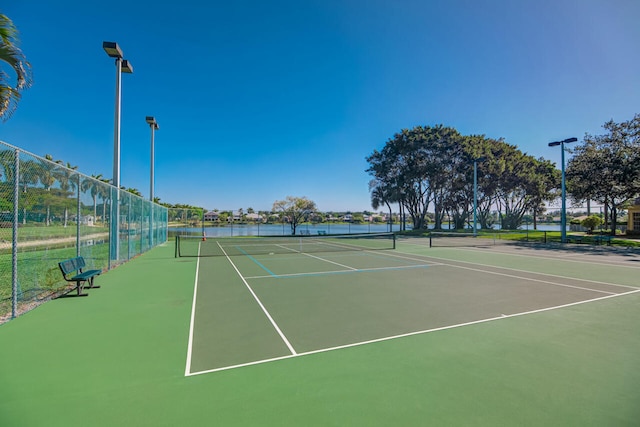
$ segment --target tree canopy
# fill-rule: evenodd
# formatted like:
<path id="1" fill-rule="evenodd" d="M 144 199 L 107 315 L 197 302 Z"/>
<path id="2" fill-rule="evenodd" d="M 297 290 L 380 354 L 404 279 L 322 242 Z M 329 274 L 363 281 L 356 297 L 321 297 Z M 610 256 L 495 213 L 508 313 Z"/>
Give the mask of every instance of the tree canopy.
<path id="1" fill-rule="evenodd" d="M 383 204 L 398 203 L 401 214 L 405 210 L 412 220 L 414 229 L 426 228 L 427 209 L 432 206 L 435 213 L 434 228 L 440 229 L 446 214 L 452 219 L 454 228 L 458 229 L 468 227 L 473 211 L 474 193 L 477 194 L 477 212 L 481 228 L 489 228 L 493 221 L 490 209 L 497 208 L 501 215 L 503 228 L 516 228 L 522 223 L 524 214 L 528 211 L 542 212 L 545 202 L 556 198 L 554 191 L 560 185 L 560 174 L 549 161 L 527 155 L 505 141 L 488 138 L 483 135 L 464 136 L 453 128 L 438 125 L 433 127 L 423 126 L 403 130 L 390 139 L 380 151 L 376 150 L 366 159 L 370 166 L 367 171 L 373 178 L 370 182 L 371 199 L 374 209 Z M 477 193 L 474 188 L 474 163 L 477 169 Z"/>
<path id="2" fill-rule="evenodd" d="M 599 135 L 585 135 L 583 144 L 573 149 L 574 156 L 569 160 L 566 171 L 567 188 L 568 192 L 575 201 L 581 202 L 589 200 L 595 200 L 605 206 L 605 215 L 610 209 L 612 222 L 611 231 L 615 234 L 617 211 L 640 194 L 640 114 L 636 114 L 633 119 L 619 123 L 610 120 L 603 125 L 606 133 Z"/>
<path id="3" fill-rule="evenodd" d="M 275 201 L 272 208 L 273 212 L 279 212 L 288 219 L 291 229 L 292 235 L 296 234 L 297 225 L 305 220 L 311 214 L 316 211 L 316 203 L 304 197 L 299 197 L 287 196 L 285 200 Z"/>

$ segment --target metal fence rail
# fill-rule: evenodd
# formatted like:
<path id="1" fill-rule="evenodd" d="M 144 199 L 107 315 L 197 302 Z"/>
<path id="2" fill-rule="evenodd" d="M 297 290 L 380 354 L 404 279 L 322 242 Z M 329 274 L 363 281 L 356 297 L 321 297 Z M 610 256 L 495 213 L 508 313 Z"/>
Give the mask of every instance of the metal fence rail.
<path id="1" fill-rule="evenodd" d="M 84 256 L 88 268 L 108 270 L 134 257 L 167 240 L 167 208 L 115 187 L 100 179 L 88 176 L 52 160 L 40 157 L 0 141 L 0 323 L 12 318 L 67 291 L 69 286 L 62 278 L 57 263 L 72 257 Z M 117 220 L 113 212 L 119 212 Z M 113 209 L 118 202 L 119 209 Z"/>

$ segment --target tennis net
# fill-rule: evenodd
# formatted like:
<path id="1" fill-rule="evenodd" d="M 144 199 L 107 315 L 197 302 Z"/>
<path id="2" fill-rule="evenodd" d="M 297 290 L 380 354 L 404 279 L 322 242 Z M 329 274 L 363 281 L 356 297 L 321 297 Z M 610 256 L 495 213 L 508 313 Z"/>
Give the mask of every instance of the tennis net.
<path id="1" fill-rule="evenodd" d="M 446 232 L 430 232 L 430 247 L 484 247 L 498 245 L 526 243 L 546 243 L 547 239 L 545 232 L 531 231 L 515 231 L 511 232 L 490 233 L 482 232 L 475 235 L 472 233 Z"/>
<path id="2" fill-rule="evenodd" d="M 382 250 L 395 249 L 395 235 L 391 233 L 379 233 L 375 234 L 322 235 L 316 236 L 254 236 L 222 237 L 176 236 L 175 257 L 200 257 L 272 254 L 356 251 Z"/>

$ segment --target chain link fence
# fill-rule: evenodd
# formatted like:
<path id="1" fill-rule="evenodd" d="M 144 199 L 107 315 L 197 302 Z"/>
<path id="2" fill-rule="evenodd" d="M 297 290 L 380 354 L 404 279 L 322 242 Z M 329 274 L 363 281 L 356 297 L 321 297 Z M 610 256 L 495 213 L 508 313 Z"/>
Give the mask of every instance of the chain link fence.
<path id="1" fill-rule="evenodd" d="M 84 257 L 88 269 L 108 270 L 166 241 L 168 216 L 168 209 L 125 191 L 119 190 L 103 180 L 85 175 L 49 158 L 42 158 L 0 141 L 0 323 L 17 316 L 46 301 L 66 293 L 72 286 L 63 279 L 57 262 L 78 256 Z"/>

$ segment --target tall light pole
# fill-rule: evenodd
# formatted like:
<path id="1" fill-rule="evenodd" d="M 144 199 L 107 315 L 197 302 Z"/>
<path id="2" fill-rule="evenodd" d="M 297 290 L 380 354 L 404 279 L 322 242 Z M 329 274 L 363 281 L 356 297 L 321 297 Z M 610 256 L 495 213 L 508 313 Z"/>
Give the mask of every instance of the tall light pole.
<path id="1" fill-rule="evenodd" d="M 150 125 L 151 133 L 150 170 L 150 208 L 149 231 L 149 236 L 150 248 L 153 247 L 153 235 L 154 231 L 153 226 L 153 218 L 154 188 L 154 136 L 155 130 L 159 129 L 159 126 L 153 116 L 146 116 L 146 122 Z"/>
<path id="2" fill-rule="evenodd" d="M 116 85 L 115 106 L 114 129 L 114 149 L 113 172 L 113 184 L 116 188 L 114 198 L 112 196 L 110 248 L 111 255 L 110 260 L 119 260 L 119 199 L 120 177 L 120 132 L 121 110 L 121 73 L 133 73 L 133 68 L 129 62 L 123 59 L 123 54 L 117 43 L 104 41 L 103 48 L 109 57 L 115 58 L 116 72 Z"/>
<path id="3" fill-rule="evenodd" d="M 485 160 L 485 157 L 475 158 L 473 163 L 474 167 L 474 194 L 473 217 L 473 233 L 474 237 L 477 236 L 477 163 Z"/>
<path id="4" fill-rule="evenodd" d="M 548 146 L 561 146 L 561 212 L 561 242 L 566 244 L 566 197 L 565 174 L 565 151 L 564 144 L 569 143 L 576 142 L 578 139 L 574 137 L 559 141 L 549 143 Z"/>
<path id="5" fill-rule="evenodd" d="M 153 202 L 154 198 L 154 134 L 155 130 L 159 129 L 159 126 L 156 121 L 154 117 L 150 116 L 146 116 L 146 122 L 150 125 L 151 133 L 151 154 L 150 163 L 151 167 L 150 170 L 150 201 Z"/>

